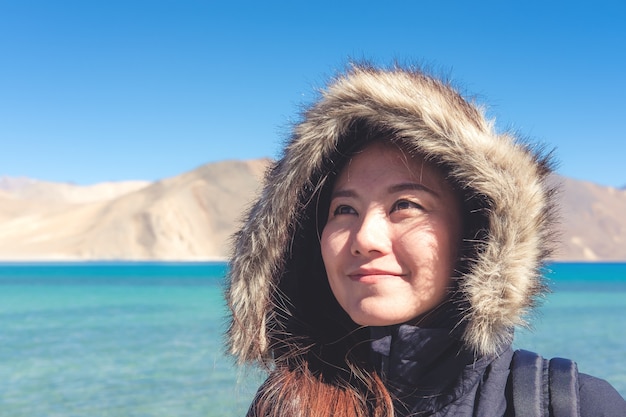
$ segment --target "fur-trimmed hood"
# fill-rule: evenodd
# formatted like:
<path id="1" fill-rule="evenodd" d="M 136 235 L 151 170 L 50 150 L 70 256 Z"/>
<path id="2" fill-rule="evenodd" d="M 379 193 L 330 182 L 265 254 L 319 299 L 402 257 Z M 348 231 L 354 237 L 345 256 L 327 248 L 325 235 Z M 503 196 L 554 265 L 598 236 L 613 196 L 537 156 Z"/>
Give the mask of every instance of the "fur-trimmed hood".
<path id="1" fill-rule="evenodd" d="M 524 318 L 544 291 L 541 275 L 541 267 L 550 250 L 553 225 L 553 191 L 546 180 L 550 171 L 546 158 L 509 133 L 497 133 L 480 108 L 466 100 L 450 86 L 417 70 L 397 68 L 384 70 L 363 66 L 354 66 L 331 82 L 295 127 L 282 157 L 267 173 L 262 193 L 246 215 L 243 225 L 234 237 L 226 298 L 232 314 L 228 335 L 229 350 L 241 361 L 272 361 L 281 355 L 280 349 L 298 349 L 274 342 L 275 337 L 307 341 L 299 346 L 315 345 L 317 338 L 306 338 L 307 324 L 294 327 L 291 323 L 305 309 L 326 309 L 322 300 L 310 300 L 311 276 L 325 275 L 319 254 L 317 206 L 324 181 L 336 171 L 350 148 L 351 133 L 357 125 L 392 134 L 401 145 L 445 167 L 449 178 L 462 193 L 469 211 L 483 220 L 463 238 L 466 246 L 464 265 L 455 297 L 460 310 L 461 339 L 467 347 L 481 354 L 492 354 L 511 339 L 513 327 L 525 324 Z"/>

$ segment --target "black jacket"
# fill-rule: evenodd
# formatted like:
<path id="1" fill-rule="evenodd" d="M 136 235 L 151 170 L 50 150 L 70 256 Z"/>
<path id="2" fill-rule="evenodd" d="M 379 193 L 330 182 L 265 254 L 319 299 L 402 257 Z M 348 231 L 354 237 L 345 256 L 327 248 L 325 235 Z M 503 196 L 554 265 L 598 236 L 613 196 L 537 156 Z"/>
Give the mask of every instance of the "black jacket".
<path id="1" fill-rule="evenodd" d="M 513 351 L 510 345 L 505 345 L 496 354 L 477 357 L 469 351 L 446 329 L 431 329 L 405 325 L 382 328 L 372 328 L 372 359 L 375 363 L 394 399 L 394 408 L 399 416 L 476 417 L 514 416 L 510 378 L 510 367 Z M 579 374 L 581 417 L 603 416 L 626 417 L 626 402 L 606 381 L 584 374 Z"/>

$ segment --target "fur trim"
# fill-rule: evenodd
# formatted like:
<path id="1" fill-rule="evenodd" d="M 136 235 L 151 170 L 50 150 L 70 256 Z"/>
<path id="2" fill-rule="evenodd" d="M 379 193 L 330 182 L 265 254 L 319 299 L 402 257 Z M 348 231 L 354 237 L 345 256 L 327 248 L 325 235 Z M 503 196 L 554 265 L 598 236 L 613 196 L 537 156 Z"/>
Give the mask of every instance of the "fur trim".
<path id="1" fill-rule="evenodd" d="M 509 134 L 498 134 L 479 107 L 466 101 L 451 87 L 419 71 L 402 69 L 383 70 L 356 66 L 331 82 L 318 101 L 304 115 L 304 120 L 297 126 L 283 156 L 267 174 L 262 195 L 246 215 L 244 225 L 235 236 L 226 297 L 233 315 L 228 333 L 230 351 L 242 361 L 255 361 L 269 358 L 268 329 L 276 325 L 275 293 L 282 274 L 289 268 L 288 259 L 295 232 L 304 220 L 302 214 L 317 186 L 314 179 L 323 174 L 327 163 L 336 157 L 340 138 L 359 120 L 392 132 L 415 151 L 449 168 L 449 175 L 467 196 L 484 201 L 488 229 L 476 244 L 473 258 L 468 261 L 469 267 L 459 279 L 459 291 L 463 306 L 464 343 L 480 353 L 493 354 L 502 343 L 510 342 L 513 327 L 525 324 L 524 318 L 544 290 L 540 269 L 550 250 L 553 213 L 552 192 L 546 180 L 550 171 L 547 160 Z"/>

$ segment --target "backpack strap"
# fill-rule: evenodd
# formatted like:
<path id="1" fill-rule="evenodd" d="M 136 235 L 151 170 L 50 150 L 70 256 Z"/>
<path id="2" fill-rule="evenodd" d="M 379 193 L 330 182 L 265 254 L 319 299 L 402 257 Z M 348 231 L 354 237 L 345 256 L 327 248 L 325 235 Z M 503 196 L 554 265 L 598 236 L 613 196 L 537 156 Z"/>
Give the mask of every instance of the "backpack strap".
<path id="1" fill-rule="evenodd" d="M 511 371 L 513 391 L 513 404 L 516 417 L 544 417 L 549 416 L 548 403 L 546 400 L 550 396 L 543 391 L 547 389 L 547 381 L 548 377 L 543 358 L 536 353 L 524 350 L 517 350 L 514 354 L 511 366 Z"/>
<path id="2" fill-rule="evenodd" d="M 513 395 L 513 404 L 516 417 L 580 417 L 578 375 L 576 363 L 568 359 L 556 358 L 546 360 L 536 353 L 524 350 L 517 350 L 514 354 L 511 366 L 511 375 Z"/>
<path id="3" fill-rule="evenodd" d="M 549 363 L 550 406 L 555 417 L 566 416 L 580 416 L 579 389 L 578 373 L 577 364 L 571 360 L 560 358 L 552 358 Z"/>

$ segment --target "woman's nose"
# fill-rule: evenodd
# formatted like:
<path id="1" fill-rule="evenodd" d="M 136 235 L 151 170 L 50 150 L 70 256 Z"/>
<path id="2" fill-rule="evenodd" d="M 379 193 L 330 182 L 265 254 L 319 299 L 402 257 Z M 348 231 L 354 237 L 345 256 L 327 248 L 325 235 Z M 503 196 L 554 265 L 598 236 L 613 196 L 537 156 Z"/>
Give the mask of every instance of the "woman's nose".
<path id="1" fill-rule="evenodd" d="M 390 241 L 388 224 L 384 216 L 378 213 L 368 213 L 362 217 L 362 221 L 358 224 L 353 236 L 351 244 L 351 253 L 354 255 L 367 255 L 371 253 L 385 253 L 390 247 Z"/>

